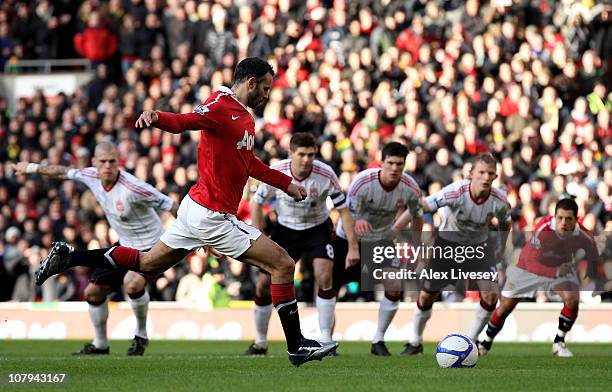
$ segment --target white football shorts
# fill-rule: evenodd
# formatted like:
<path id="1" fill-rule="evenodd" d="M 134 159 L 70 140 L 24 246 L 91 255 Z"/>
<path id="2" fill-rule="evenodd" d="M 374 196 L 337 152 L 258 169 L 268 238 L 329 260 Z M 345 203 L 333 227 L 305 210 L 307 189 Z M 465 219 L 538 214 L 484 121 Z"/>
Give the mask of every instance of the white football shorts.
<path id="1" fill-rule="evenodd" d="M 507 275 L 503 290 L 501 291 L 502 296 L 509 298 L 531 298 L 535 297 L 538 291 L 543 292 L 547 292 L 552 291 L 558 285 L 562 283 L 569 282 L 573 283 L 579 286 L 579 282 L 575 271 L 562 277 L 552 278 L 538 275 L 511 264 L 506 271 Z"/>
<path id="2" fill-rule="evenodd" d="M 222 254 L 235 258 L 244 254 L 251 247 L 251 242 L 257 239 L 262 234 L 259 230 L 241 221 L 231 214 L 213 211 L 195 202 L 188 194 L 182 201 L 178 210 L 177 218 L 168 230 L 161 236 L 160 240 L 169 247 L 175 249 L 181 248 L 191 250 L 205 246 L 213 247 Z"/>

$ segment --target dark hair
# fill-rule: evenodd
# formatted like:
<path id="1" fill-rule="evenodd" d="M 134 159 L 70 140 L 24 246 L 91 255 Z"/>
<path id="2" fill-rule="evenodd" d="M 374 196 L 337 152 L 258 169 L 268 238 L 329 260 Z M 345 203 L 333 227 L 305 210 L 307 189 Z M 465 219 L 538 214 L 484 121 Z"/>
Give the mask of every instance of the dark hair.
<path id="1" fill-rule="evenodd" d="M 290 151 L 296 151 L 300 147 L 316 147 L 316 142 L 314 137 L 311 133 L 305 132 L 298 132 L 292 135 L 290 142 Z"/>
<path id="2" fill-rule="evenodd" d="M 384 161 L 388 155 L 389 156 L 400 157 L 405 160 L 408 154 L 408 148 L 404 145 L 398 142 L 389 142 L 382 150 L 382 160 Z"/>
<path id="3" fill-rule="evenodd" d="M 472 162 L 472 168 L 474 168 L 476 164 L 480 162 L 484 163 L 488 165 L 497 165 L 497 161 L 495 157 L 490 153 L 489 152 L 485 152 L 478 155 Z"/>
<path id="4" fill-rule="evenodd" d="M 274 76 L 274 71 L 271 65 L 267 62 L 257 57 L 249 57 L 242 60 L 236 67 L 234 73 L 234 83 L 238 83 L 243 82 L 248 79 L 252 77 L 256 78 L 258 82 L 268 73 Z"/>
<path id="5" fill-rule="evenodd" d="M 555 216 L 559 209 L 568 210 L 573 212 L 574 213 L 574 217 L 577 217 L 578 213 L 578 206 L 574 199 L 570 198 L 566 198 L 558 201 L 555 207 Z"/>

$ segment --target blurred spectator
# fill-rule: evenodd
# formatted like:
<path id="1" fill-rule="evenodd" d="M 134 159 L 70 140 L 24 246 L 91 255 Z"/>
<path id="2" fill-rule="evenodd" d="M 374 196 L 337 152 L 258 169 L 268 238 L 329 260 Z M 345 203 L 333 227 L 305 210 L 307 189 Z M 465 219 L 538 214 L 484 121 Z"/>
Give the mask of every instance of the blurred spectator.
<path id="1" fill-rule="evenodd" d="M 251 272 L 253 268 L 247 264 L 241 262 L 237 260 L 229 258 L 224 258 L 225 265 L 224 284 L 227 293 L 232 300 L 250 300 L 254 298 L 255 294 L 255 286 Z"/>
<path id="2" fill-rule="evenodd" d="M 190 268 L 190 272 L 180 279 L 176 294 L 176 301 L 195 304 L 202 309 L 211 309 L 214 307 L 220 307 L 227 306 L 229 298 L 222 285 L 224 276 L 220 268 L 219 261 L 207 251 L 199 249 L 188 259 Z"/>
<path id="3" fill-rule="evenodd" d="M 74 47 L 79 54 L 96 64 L 110 59 L 116 52 L 118 44 L 117 36 L 106 27 L 98 12 L 92 12 L 89 16 L 86 27 L 82 33 L 79 33 L 74 36 Z"/>
<path id="4" fill-rule="evenodd" d="M 148 291 L 150 292 L 151 300 L 158 301 L 173 301 L 176 299 L 176 295 L 178 284 L 176 266 L 167 270 L 159 277 L 155 280 L 153 284 L 149 286 Z"/>

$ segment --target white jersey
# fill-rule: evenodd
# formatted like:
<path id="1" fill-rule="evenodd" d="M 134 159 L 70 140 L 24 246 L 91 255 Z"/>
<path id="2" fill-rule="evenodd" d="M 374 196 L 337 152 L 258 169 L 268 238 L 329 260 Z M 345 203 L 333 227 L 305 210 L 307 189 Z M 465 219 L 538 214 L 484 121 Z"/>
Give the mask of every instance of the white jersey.
<path id="1" fill-rule="evenodd" d="M 92 191 L 96 199 L 101 206 L 112 229 L 117 232 L 121 245 L 132 247 L 141 250 L 149 249 L 154 245 L 164 232 L 162 224 L 156 210 L 171 211 L 174 202 L 149 184 L 122 170 L 119 171 L 118 179 L 110 189 L 104 188 L 95 167 L 80 169 L 70 169 L 66 177 L 83 183 Z"/>
<path id="2" fill-rule="evenodd" d="M 487 240 L 489 232 L 489 228 L 492 218 L 496 217 L 499 223 L 505 223 L 510 222 L 510 207 L 505 192 L 493 186 L 489 196 L 484 202 L 477 203 L 470 194 L 470 180 L 466 179 L 448 185 L 434 194 L 425 199 L 429 209 L 432 213 L 446 206 L 439 229 L 439 236 L 446 240 L 466 244 L 474 244 L 481 243 Z"/>
<path id="3" fill-rule="evenodd" d="M 423 213 L 421 199 L 422 192 L 415 180 L 407 174 L 403 173 L 398 184 L 392 189 L 385 189 L 380 180 L 381 168 L 364 170 L 356 176 L 349 187 L 348 200 L 350 210 L 354 220 L 366 220 L 372 227 L 372 231 L 359 239 L 362 240 L 375 241 L 385 238 L 392 225 L 397 214 L 400 210 L 408 209 L 413 217 L 421 217 Z M 347 239 L 341 220 L 337 226 L 336 232 L 339 237 Z"/>
<path id="4" fill-rule="evenodd" d="M 284 192 L 264 183 L 260 184 L 255 195 L 255 202 L 262 204 L 267 200 L 276 199 L 275 210 L 278 215 L 278 223 L 293 230 L 305 230 L 324 223 L 329 217 L 329 212 L 327 208 L 327 198 L 330 197 L 335 208 L 346 208 L 346 198 L 341 189 L 338 178 L 331 167 L 319 161 L 315 160 L 310 174 L 305 178 L 300 180 L 293 178 L 293 183 L 304 187 L 307 192 L 307 199 L 297 202 Z M 270 166 L 271 168 L 293 177 L 290 168 L 291 159 L 285 159 Z"/>

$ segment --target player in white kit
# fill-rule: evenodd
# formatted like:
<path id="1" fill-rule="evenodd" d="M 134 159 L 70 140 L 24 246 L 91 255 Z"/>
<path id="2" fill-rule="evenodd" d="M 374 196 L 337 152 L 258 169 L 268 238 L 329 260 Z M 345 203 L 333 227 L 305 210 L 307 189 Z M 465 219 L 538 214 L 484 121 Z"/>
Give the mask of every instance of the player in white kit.
<path id="1" fill-rule="evenodd" d="M 163 227 L 157 211 L 166 211 L 176 216 L 177 204 L 149 184 L 120 169 L 118 151 L 112 143 L 103 142 L 96 145 L 93 162 L 95 166 L 82 169 L 74 169 L 63 166 L 48 166 L 25 162 L 21 162 L 15 165 L 17 174 L 40 174 L 55 179 L 70 179 L 85 184 L 92 192 L 102 208 L 111 227 L 118 235 L 121 244 L 144 250 L 150 249 L 163 233 Z M 147 279 L 139 273 L 122 269 L 95 268 L 85 292 L 85 298 L 89 305 L 89 313 L 95 332 L 95 337 L 92 343 L 88 343 L 76 354 L 85 355 L 109 354 L 109 348 L 106 327 L 108 316 L 108 295 L 121 290 L 124 284 L 136 319 L 136 328 L 135 335 L 127 355 L 143 355 L 148 343 L 146 325 L 149 297 L 146 287 Z"/>
<path id="2" fill-rule="evenodd" d="M 348 228 L 350 249 L 346 262 L 350 265 L 356 264 L 359 259 L 358 243 L 353 228 L 353 221 L 337 176 L 329 166 L 315 159 L 316 145 L 314 137 L 309 133 L 296 133 L 291 137 L 289 158 L 274 164 L 270 167 L 293 177 L 293 181 L 307 189 L 308 196 L 305 200 L 298 202 L 284 192 L 264 183 L 260 184 L 251 204 L 251 213 L 253 225 L 262 231 L 265 225 L 263 211 L 263 204 L 273 201 L 278 220 L 271 233 L 271 239 L 285 249 L 294 260 L 312 261 L 318 291 L 316 302 L 321 336 L 320 342 L 332 342 L 332 330 L 337 292 L 333 288 L 333 267 L 334 251 L 332 241 L 333 227 L 327 206 L 327 199 L 331 199 L 334 208 L 340 212 L 341 219 Z M 272 299 L 270 295 L 270 275 L 262 271 L 259 275 L 256 291 L 254 315 L 257 336 L 255 341 L 242 355 L 265 355 L 267 351 L 267 332 L 272 309 Z"/>
<path id="3" fill-rule="evenodd" d="M 351 183 L 348 195 L 349 207 L 355 223 L 355 231 L 363 248 L 366 242 L 370 243 L 395 240 L 403 229 L 410 223 L 414 236 L 412 241 L 419 241 L 423 223 L 422 214 L 421 190 L 415 180 L 403 171 L 408 151 L 407 147 L 397 142 L 391 142 L 382 149 L 382 168 L 368 169 L 359 173 Z M 381 356 L 389 356 L 390 354 L 384 342 L 384 335 L 394 317 L 402 297 L 401 280 L 389 286 L 385 283 L 385 294 L 379 306 L 377 331 L 372 342 L 371 354 Z M 342 263 L 346 250 L 346 231 L 341 221 L 337 227 L 336 251 L 337 255 L 335 277 L 337 276 L 336 287 L 351 280 L 359 280 L 360 271 L 355 268 L 344 271 Z M 385 268 L 399 268 L 398 259 Z"/>
<path id="4" fill-rule="evenodd" d="M 510 208 L 504 191 L 491 186 L 496 176 L 496 160 L 490 153 L 483 153 L 475 158 L 470 171 L 470 178 L 452 183 L 424 200 L 424 209 L 425 213 L 433 213 L 446 206 L 434 245 L 438 249 L 462 249 L 482 247 L 482 253 L 472 252 L 478 255 L 459 263 L 457 256 L 446 259 L 441 255 L 433 258 L 432 265 L 447 272 L 458 266 L 467 271 L 473 270 L 480 272 L 496 272 L 495 265 L 505 250 L 506 239 L 510 229 Z M 424 279 L 414 313 L 412 341 L 406 345 L 402 354 L 410 355 L 423 353 L 423 332 L 426 324 L 431 316 L 433 304 L 444 287 L 457 281 L 449 274 L 449 278 L 437 279 Z M 480 292 L 480 303 L 469 335 L 474 341 L 489 320 L 497 302 L 497 281 L 481 279 L 475 280 Z M 490 235 L 490 226 L 493 220 L 497 221 L 501 240 L 496 250 Z"/>

